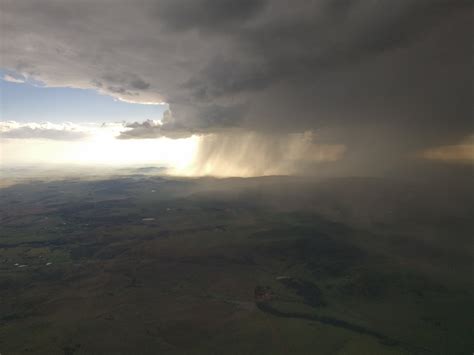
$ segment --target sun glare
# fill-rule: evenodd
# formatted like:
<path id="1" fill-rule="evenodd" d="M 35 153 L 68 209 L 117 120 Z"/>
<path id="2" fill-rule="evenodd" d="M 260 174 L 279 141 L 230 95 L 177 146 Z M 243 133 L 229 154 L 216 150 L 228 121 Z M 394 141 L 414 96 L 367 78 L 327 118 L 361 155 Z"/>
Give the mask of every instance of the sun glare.
<path id="1" fill-rule="evenodd" d="M 196 137 L 192 137 L 184 139 L 174 140 L 166 138 L 152 139 L 128 140 L 121 140 L 117 139 L 111 135 L 98 135 L 90 140 L 87 140 L 78 145 L 73 153 L 76 161 L 84 163 L 96 163 L 116 165 L 143 164 L 161 164 L 180 169 L 185 168 L 193 160 L 196 148 L 197 141 Z"/>
<path id="2" fill-rule="evenodd" d="M 88 138 L 75 141 L 64 141 L 37 139 L 25 141 L 24 139 L 10 139 L 2 141 L 2 164 L 15 163 L 27 164 L 38 163 L 67 164 L 124 166 L 149 164 L 166 166 L 174 170 L 182 170 L 187 168 L 192 162 L 196 153 L 199 138 L 194 136 L 182 139 L 172 139 L 166 138 L 123 140 L 116 138 L 116 132 L 112 129 L 95 129 Z"/>

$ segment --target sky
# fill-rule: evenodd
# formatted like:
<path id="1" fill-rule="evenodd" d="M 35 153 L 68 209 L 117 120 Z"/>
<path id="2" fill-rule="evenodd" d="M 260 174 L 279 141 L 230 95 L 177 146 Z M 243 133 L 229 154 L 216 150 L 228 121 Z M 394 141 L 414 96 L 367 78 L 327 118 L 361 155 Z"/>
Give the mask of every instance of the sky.
<path id="1" fill-rule="evenodd" d="M 67 121 L 76 123 L 85 122 L 104 122 L 141 121 L 145 118 L 157 120 L 161 119 L 163 112 L 167 109 L 167 105 L 139 105 L 127 103 L 107 95 L 101 94 L 93 89 L 84 89 L 57 87 L 48 87 L 41 83 L 11 82 L 13 76 L 4 71 L 1 74 L 0 87 L 2 108 L 1 112 L 2 120 L 7 121 L 27 122 L 34 121 L 46 121 L 54 123 L 59 123 Z"/>
<path id="2" fill-rule="evenodd" d="M 293 0 L 290 8 L 284 0 L 87 0 L 65 1 L 1 0 L 0 28 L 2 33 L 0 67 L 1 111 L 1 161 L 3 165 L 58 163 L 105 164 L 153 164 L 171 166 L 178 173 L 193 175 L 250 176 L 281 174 L 316 174 L 323 170 L 342 171 L 346 174 L 384 174 L 402 169 L 406 165 L 428 161 L 438 164 L 474 164 L 474 130 L 472 116 L 472 2 L 465 0 Z"/>

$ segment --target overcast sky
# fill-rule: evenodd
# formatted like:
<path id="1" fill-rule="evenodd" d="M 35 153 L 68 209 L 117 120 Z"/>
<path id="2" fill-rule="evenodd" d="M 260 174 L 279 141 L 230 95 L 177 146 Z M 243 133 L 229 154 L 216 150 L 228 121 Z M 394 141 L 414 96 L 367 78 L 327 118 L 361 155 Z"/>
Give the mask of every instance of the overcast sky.
<path id="1" fill-rule="evenodd" d="M 241 150 L 254 154 L 253 146 L 265 152 L 265 164 L 280 160 L 298 160 L 295 151 L 301 152 L 301 159 L 313 164 L 328 152 L 328 161 L 342 159 L 365 166 L 395 163 L 412 156 L 442 161 L 453 160 L 472 161 L 472 0 L 342 0 L 290 1 L 270 0 L 74 0 L 1 0 L 1 67 L 3 71 L 2 96 L 2 120 L 34 123 L 39 121 L 68 122 L 125 122 L 118 140 L 201 137 L 200 161 L 205 162 L 208 157 L 231 160 L 237 153 L 240 166 L 247 158 Z M 3 129 L 4 140 L 16 135 Z M 276 139 L 292 147 L 287 149 L 275 143 Z M 23 139 L 28 136 L 28 128 L 22 128 Z M 37 93 L 58 88 L 51 94 Z M 35 139 L 41 133 L 36 126 Z M 49 131 L 44 138 L 54 137 Z"/>

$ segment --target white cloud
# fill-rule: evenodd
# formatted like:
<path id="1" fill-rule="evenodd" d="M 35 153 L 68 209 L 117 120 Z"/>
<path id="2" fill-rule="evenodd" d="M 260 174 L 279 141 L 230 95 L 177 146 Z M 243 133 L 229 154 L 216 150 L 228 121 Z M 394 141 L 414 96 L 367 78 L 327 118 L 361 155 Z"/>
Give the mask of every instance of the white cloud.
<path id="1" fill-rule="evenodd" d="M 2 79 L 8 82 L 17 83 L 24 83 L 25 81 L 25 79 L 20 76 L 13 76 L 9 74 L 5 74 Z"/>
<path id="2" fill-rule="evenodd" d="M 21 123 L 14 121 L 4 121 L 0 123 L 0 138 L 7 139 L 35 139 L 58 140 L 68 141 L 86 139 L 90 134 L 90 129 L 79 125 L 67 122 L 62 124 L 55 124 L 48 122 L 34 123 L 36 122 L 25 123 Z"/>

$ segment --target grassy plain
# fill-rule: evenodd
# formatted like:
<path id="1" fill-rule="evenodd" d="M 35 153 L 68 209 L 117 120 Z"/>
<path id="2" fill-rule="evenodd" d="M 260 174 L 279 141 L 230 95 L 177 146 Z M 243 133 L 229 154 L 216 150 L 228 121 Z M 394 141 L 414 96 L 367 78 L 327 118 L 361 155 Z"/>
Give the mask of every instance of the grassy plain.
<path id="1" fill-rule="evenodd" d="M 472 196 L 454 202 L 442 197 L 443 207 L 432 207 L 433 201 L 393 182 L 357 179 L 315 182 L 281 177 L 250 179 L 179 179 L 140 175 L 112 178 L 35 181 L 8 186 L 0 190 L 0 353 L 9 354 L 375 354 L 469 354 L 474 348 L 473 334 L 472 237 Z M 259 287 L 269 293 L 263 301 L 256 296 Z"/>

